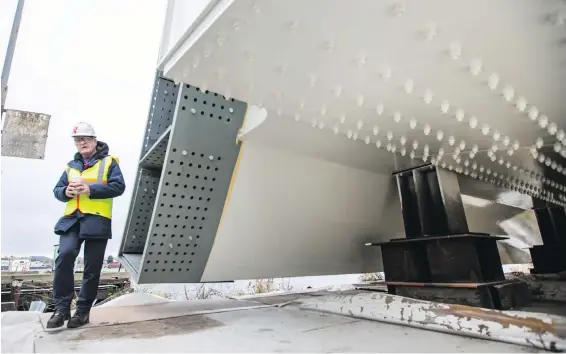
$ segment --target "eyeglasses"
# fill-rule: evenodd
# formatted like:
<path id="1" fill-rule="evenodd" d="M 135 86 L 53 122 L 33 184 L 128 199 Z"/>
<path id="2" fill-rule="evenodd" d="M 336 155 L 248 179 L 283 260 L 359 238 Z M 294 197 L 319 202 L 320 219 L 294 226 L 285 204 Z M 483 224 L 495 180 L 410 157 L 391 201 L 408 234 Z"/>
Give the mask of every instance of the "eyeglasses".
<path id="1" fill-rule="evenodd" d="M 94 138 L 92 137 L 74 137 L 74 143 L 77 144 L 84 142 L 87 143 L 94 141 Z"/>

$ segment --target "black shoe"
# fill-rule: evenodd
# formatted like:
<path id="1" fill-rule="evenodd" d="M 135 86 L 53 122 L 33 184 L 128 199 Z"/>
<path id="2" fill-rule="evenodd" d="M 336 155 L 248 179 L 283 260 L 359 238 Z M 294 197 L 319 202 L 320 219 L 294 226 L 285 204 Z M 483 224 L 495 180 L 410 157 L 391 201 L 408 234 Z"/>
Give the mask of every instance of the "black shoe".
<path id="1" fill-rule="evenodd" d="M 81 312 L 77 311 L 71 318 L 68 322 L 67 325 L 68 328 L 78 328 L 83 326 L 89 323 L 89 313 L 87 312 Z"/>
<path id="2" fill-rule="evenodd" d="M 56 310 L 55 311 L 47 323 L 47 328 L 49 329 L 58 328 L 64 325 L 64 322 L 70 319 L 70 311 Z"/>

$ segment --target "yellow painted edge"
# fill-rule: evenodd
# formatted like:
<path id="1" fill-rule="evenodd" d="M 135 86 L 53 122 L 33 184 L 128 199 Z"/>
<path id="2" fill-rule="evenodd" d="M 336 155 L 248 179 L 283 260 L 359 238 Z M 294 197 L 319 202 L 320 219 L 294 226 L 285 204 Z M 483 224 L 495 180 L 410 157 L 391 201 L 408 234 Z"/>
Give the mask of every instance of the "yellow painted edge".
<path id="1" fill-rule="evenodd" d="M 228 205 L 236 178 L 238 172 L 242 154 L 242 151 L 244 147 L 244 143 L 236 136 L 236 144 L 242 143 L 240 148 L 236 162 L 234 167 L 229 186 L 222 212 L 218 227 L 217 232 L 221 225 L 222 220 L 224 213 L 224 211 Z M 240 128 L 238 131 L 238 135 L 240 131 L 244 126 L 248 118 L 249 109 L 249 105 L 246 105 L 246 112 Z"/>
<path id="2" fill-rule="evenodd" d="M 224 215 L 224 211 L 225 211 L 229 203 L 234 184 L 235 184 L 236 179 L 239 169 L 241 159 L 243 152 L 244 147 L 245 143 L 242 143 L 233 172 L 232 176 L 226 197 L 221 216 L 217 229 L 217 233 L 221 226 L 222 220 Z M 216 236 L 215 234 L 215 238 L 216 240 Z"/>
<path id="3" fill-rule="evenodd" d="M 241 141 L 237 136 L 236 138 L 236 144 L 241 143 L 240 149 L 237 158 L 232 174 L 229 186 L 223 207 L 222 212 L 213 243 L 211 248 L 211 252 L 216 241 L 216 237 L 221 226 L 225 211 L 227 209 L 231 196 L 232 192 L 237 176 L 245 144 L 245 143 Z M 245 115 L 242 123 L 242 127 L 244 126 L 248 117 L 249 110 L 247 105 Z M 203 275 L 206 268 L 206 263 L 203 271 Z M 208 264 L 208 258 L 207 261 Z M 202 274 L 201 277 L 202 280 Z"/>

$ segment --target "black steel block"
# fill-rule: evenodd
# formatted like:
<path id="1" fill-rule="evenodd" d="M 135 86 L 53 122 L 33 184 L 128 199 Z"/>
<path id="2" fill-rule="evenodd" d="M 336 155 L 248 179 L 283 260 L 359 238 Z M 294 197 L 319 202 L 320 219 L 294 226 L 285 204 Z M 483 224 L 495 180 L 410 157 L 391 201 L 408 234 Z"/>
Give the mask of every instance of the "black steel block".
<path id="1" fill-rule="evenodd" d="M 453 288 L 423 287 L 404 285 L 388 285 L 388 292 L 393 295 L 403 296 L 420 300 L 438 302 L 449 304 L 457 304 L 477 307 L 494 308 L 491 302 L 491 295 L 487 298 L 483 298 L 481 293 L 477 291 L 477 289 Z"/>
<path id="2" fill-rule="evenodd" d="M 395 239 L 385 243 L 380 243 L 386 281 L 425 282 L 449 283 L 456 282 L 487 282 L 505 280 L 497 248 L 496 241 L 505 238 L 479 234 L 466 234 L 464 235 Z"/>
<path id="3" fill-rule="evenodd" d="M 405 175 L 397 175 L 397 181 L 400 197 L 402 216 L 406 238 L 412 238 L 421 237 L 423 233 L 421 226 L 417 199 L 414 180 L 412 174 L 407 174 Z"/>
<path id="4" fill-rule="evenodd" d="M 535 214 L 543 242 L 543 245 L 530 247 L 530 252 L 534 267 L 530 272 L 534 274 L 558 273 L 566 270 L 566 214 L 564 208 L 550 206 L 539 201 L 535 203 Z"/>
<path id="5" fill-rule="evenodd" d="M 529 270 L 533 274 L 547 274 L 558 273 L 566 270 L 566 247 L 555 247 L 544 245 L 537 245 L 529 249 L 533 264 L 533 269 Z"/>
<path id="6" fill-rule="evenodd" d="M 411 170 L 407 170 L 396 173 L 405 230 L 407 238 L 443 235 L 465 234 L 469 232 L 460 192 L 460 189 L 457 176 L 450 171 L 440 169 L 432 165 L 426 165 Z"/>
<path id="7" fill-rule="evenodd" d="M 514 286 L 493 287 L 505 280 L 496 241 L 507 238 L 469 232 L 461 197 L 458 179 L 455 174 L 432 165 L 428 165 L 396 173 L 402 209 L 406 238 L 390 240 L 389 242 L 373 244 L 381 246 L 385 278 L 389 293 L 408 297 L 496 309 L 508 308 L 525 302 L 523 294 L 514 294 Z"/>
<path id="8" fill-rule="evenodd" d="M 521 281 L 514 281 L 510 282 L 495 285 L 491 288 L 494 298 L 497 298 L 500 304 L 498 309 L 504 310 L 524 307 L 530 305 L 532 301 L 532 295 L 531 291 L 526 283 Z"/>
<path id="9" fill-rule="evenodd" d="M 386 281 L 430 281 L 430 272 L 425 249 L 423 244 L 413 243 L 408 245 L 403 243 L 387 243 L 382 245 L 382 256 Z"/>

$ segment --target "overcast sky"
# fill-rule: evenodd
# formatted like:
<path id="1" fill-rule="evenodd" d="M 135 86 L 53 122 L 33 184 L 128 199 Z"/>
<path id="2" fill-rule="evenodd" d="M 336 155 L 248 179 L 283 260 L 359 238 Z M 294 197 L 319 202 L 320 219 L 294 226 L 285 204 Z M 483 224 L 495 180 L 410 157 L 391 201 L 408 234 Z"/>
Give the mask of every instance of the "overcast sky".
<path id="1" fill-rule="evenodd" d="M 51 115 L 45 160 L 35 160 L 1 157 L 1 255 L 52 255 L 54 244 L 58 243 L 58 237 L 53 232 L 54 225 L 63 212 L 64 204 L 54 198 L 52 189 L 75 151 L 70 135 L 73 123 L 83 120 L 93 124 L 100 140 L 109 144 L 111 154 L 119 156 L 127 187 L 124 195 L 114 201 L 113 236 L 106 251 L 115 255 L 121 239 L 130 200 L 147 117 L 167 1 L 103 0 L 27 0 L 10 77 L 6 108 L 46 113 Z M 17 0 L 0 0 L 0 57 L 3 62 Z"/>

